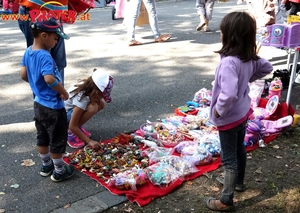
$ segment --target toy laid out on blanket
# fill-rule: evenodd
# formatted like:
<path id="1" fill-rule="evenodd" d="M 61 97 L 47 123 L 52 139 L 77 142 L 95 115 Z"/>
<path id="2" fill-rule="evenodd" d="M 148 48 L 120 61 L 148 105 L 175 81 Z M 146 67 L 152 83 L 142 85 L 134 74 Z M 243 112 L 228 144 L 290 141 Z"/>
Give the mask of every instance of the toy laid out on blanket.
<path id="1" fill-rule="evenodd" d="M 221 152 L 221 148 L 219 136 L 218 134 L 203 134 L 203 136 L 196 139 L 195 140 L 200 146 L 205 148 L 207 150 L 214 156 L 219 156 Z"/>
<path id="2" fill-rule="evenodd" d="M 146 137 L 151 136 L 156 139 L 158 139 L 156 141 L 150 140 L 152 141 L 146 140 L 141 140 L 141 143 L 145 144 L 144 145 L 144 147 L 148 146 L 149 147 L 164 146 L 162 145 L 170 146 L 174 146 L 184 139 L 184 135 L 179 132 L 177 132 L 176 127 L 172 123 L 164 121 L 165 122 L 152 122 L 148 121 L 147 123 L 142 125 L 140 128 L 140 132 Z"/>
<path id="3" fill-rule="evenodd" d="M 140 140 L 142 141 L 140 142 L 144 144 L 143 148 L 145 148 L 147 146 L 153 148 L 157 148 L 158 147 L 157 143 L 154 142 L 149 140 L 143 139 L 144 140 Z"/>
<path id="4" fill-rule="evenodd" d="M 198 113 L 198 109 L 194 106 L 198 104 L 197 103 L 193 103 L 193 104 L 188 105 L 190 106 L 186 105 L 180 106 L 174 110 L 175 114 L 181 116 L 192 115 L 196 115 Z"/>
<path id="5" fill-rule="evenodd" d="M 162 162 L 160 162 L 153 164 L 145 169 L 146 170 L 148 177 L 152 184 L 157 185 L 161 187 L 167 187 L 175 181 L 180 178 L 182 178 L 182 174 L 178 171 L 172 166 L 166 163 Z"/>
<path id="6" fill-rule="evenodd" d="M 193 102 L 198 103 L 198 107 L 209 106 L 210 106 L 212 97 L 212 91 L 210 90 L 205 89 L 207 88 L 203 88 L 201 89 L 195 93 L 194 97 L 192 101 Z"/>
<path id="7" fill-rule="evenodd" d="M 129 170 L 119 173 L 115 175 L 106 182 L 109 186 L 113 186 L 119 189 L 125 190 L 129 190 L 130 189 L 134 191 L 138 190 L 137 189 L 137 186 L 145 184 L 148 179 L 145 169 L 141 169 L 141 168 L 136 167 Z"/>
<path id="8" fill-rule="evenodd" d="M 141 130 L 136 130 L 138 131 L 134 131 L 136 132 L 131 134 L 133 136 L 135 143 L 140 144 L 144 144 L 143 148 L 147 147 L 145 146 L 152 147 L 163 146 L 163 144 L 158 140 L 150 135 L 139 136 L 141 135 L 139 134 L 143 135 L 144 134 L 139 131 Z"/>
<path id="9" fill-rule="evenodd" d="M 256 143 L 258 142 L 259 143 L 259 147 L 265 147 L 264 141 L 263 139 L 265 132 L 265 128 L 262 121 L 259 119 L 256 119 L 252 120 L 248 120 L 246 127 L 246 132 L 245 136 L 244 141 L 245 146 L 249 146 L 251 147 Z"/>
<path id="10" fill-rule="evenodd" d="M 181 155 L 181 157 L 189 162 L 190 162 L 197 166 L 200 165 L 204 165 L 210 163 L 212 160 L 212 155 L 206 148 L 199 146 L 196 142 L 192 141 L 183 141 L 174 147 L 174 150 Z"/>
<path id="11" fill-rule="evenodd" d="M 198 129 L 202 126 L 203 126 L 206 119 L 204 119 L 198 116 L 192 115 L 189 115 L 185 116 L 171 116 L 165 119 L 166 122 L 170 122 L 171 123 L 175 126 L 180 129 L 180 128 L 189 130 L 190 129 Z"/>
<path id="12" fill-rule="evenodd" d="M 173 134 L 166 130 L 162 130 L 164 131 L 160 131 L 158 135 L 158 140 L 162 142 L 163 145 L 167 146 L 171 146 L 171 147 L 175 146 L 179 143 L 185 139 L 184 134 L 183 134 L 179 132 L 173 133 Z"/>
<path id="13" fill-rule="evenodd" d="M 211 127 L 211 125 L 209 122 L 209 108 L 200 108 L 197 115 L 176 116 L 171 116 L 165 119 L 166 121 L 171 123 L 175 126 L 177 127 L 177 131 L 184 132 L 188 133 L 188 130 L 201 129 L 206 129 Z"/>
<path id="14" fill-rule="evenodd" d="M 143 149 L 142 156 L 148 156 L 150 165 L 159 161 L 160 158 L 163 157 L 168 156 L 172 154 L 172 148 L 160 147 L 155 147 L 151 148 L 148 148 L 144 150 Z"/>
<path id="15" fill-rule="evenodd" d="M 83 149 L 81 149 L 69 154 L 68 157 L 70 163 L 74 165 L 77 169 L 81 169 L 83 171 L 87 171 L 92 173 L 96 173 L 96 176 L 100 179 L 106 180 L 114 175 L 118 173 L 132 168 L 138 165 L 140 168 L 144 168 L 148 166 L 148 160 L 147 156 L 142 156 L 142 151 L 140 148 L 140 143 L 134 140 L 128 144 L 114 143 L 102 143 L 99 150 L 94 150 L 87 146 Z"/>
<path id="16" fill-rule="evenodd" d="M 246 146 L 252 146 L 254 143 L 259 142 L 259 147 L 265 147 L 263 139 L 266 135 L 275 133 L 279 133 L 283 128 L 291 125 L 293 121 L 293 116 L 289 115 L 275 121 L 267 120 L 262 120 L 258 119 L 250 120 L 247 123 L 246 133 L 244 141 Z"/>
<path id="17" fill-rule="evenodd" d="M 212 95 L 212 91 L 205 89 L 207 88 L 203 88 L 196 92 L 192 101 L 188 101 L 184 106 L 181 106 L 175 109 L 175 114 L 178 115 L 182 116 L 191 115 L 195 115 L 198 113 L 199 109 L 205 107 L 210 106 Z"/>
<path id="18" fill-rule="evenodd" d="M 253 114 L 249 116 L 250 121 L 251 120 L 256 119 L 261 119 L 259 120 L 265 119 L 265 120 L 270 118 L 271 115 L 275 112 L 277 108 L 279 103 L 279 99 L 278 95 L 273 95 L 268 101 L 265 108 L 259 107 L 254 107 L 252 108 L 254 112 L 253 113 Z"/>
<path id="19" fill-rule="evenodd" d="M 166 128 L 161 122 L 153 122 L 146 120 L 148 121 L 140 126 L 140 131 L 142 134 L 142 136 L 150 136 L 156 139 L 157 139 L 157 137 L 158 131 L 162 130 Z"/>
<path id="20" fill-rule="evenodd" d="M 155 185 L 158 185 L 162 187 L 167 186 L 179 178 L 183 178 L 184 176 L 200 171 L 194 165 L 177 156 L 172 155 L 169 153 L 168 155 L 157 158 L 157 162 L 148 167 L 144 169 L 138 168 L 133 168 L 129 170 L 119 173 L 115 175 L 107 181 L 108 185 L 113 186 L 117 188 L 126 190 L 130 189 L 136 191 L 138 185 L 144 185 L 148 179 Z"/>
<path id="21" fill-rule="evenodd" d="M 164 156 L 159 158 L 158 161 L 170 165 L 178 171 L 181 175 L 181 176 L 185 176 L 199 171 L 195 165 L 189 162 L 178 156 L 172 155 L 167 155 L 169 156 Z"/>
<path id="22" fill-rule="evenodd" d="M 265 128 L 266 133 L 276 133 L 282 131 L 283 128 L 289 126 L 293 123 L 293 117 L 290 115 L 283 117 L 275 121 L 267 120 L 262 120 L 262 122 Z"/>

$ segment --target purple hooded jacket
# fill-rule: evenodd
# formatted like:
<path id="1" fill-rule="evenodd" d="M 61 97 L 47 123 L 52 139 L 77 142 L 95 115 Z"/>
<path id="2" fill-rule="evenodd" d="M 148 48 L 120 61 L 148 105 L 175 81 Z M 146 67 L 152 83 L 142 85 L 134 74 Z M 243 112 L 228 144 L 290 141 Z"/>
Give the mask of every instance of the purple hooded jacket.
<path id="1" fill-rule="evenodd" d="M 246 116 L 250 109 L 251 100 L 248 94 L 249 92 L 249 88 L 248 83 L 254 81 L 263 77 L 272 72 L 273 67 L 269 61 L 265 59 L 261 58 L 257 61 L 253 60 L 246 62 L 241 61 L 239 58 L 232 56 L 225 57 L 221 57 L 220 63 L 216 68 L 214 85 L 212 92 L 212 99 L 210 107 L 210 122 L 218 127 L 230 124 L 239 120 Z M 216 118 L 214 114 L 214 109 L 219 113 L 220 117 Z"/>

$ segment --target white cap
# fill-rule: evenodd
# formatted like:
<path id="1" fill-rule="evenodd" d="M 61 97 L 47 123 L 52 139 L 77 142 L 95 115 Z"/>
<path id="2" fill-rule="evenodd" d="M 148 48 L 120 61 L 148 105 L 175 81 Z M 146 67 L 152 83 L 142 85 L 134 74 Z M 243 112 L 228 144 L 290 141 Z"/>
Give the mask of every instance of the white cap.
<path id="1" fill-rule="evenodd" d="M 102 93 L 103 93 L 105 101 L 107 102 L 111 102 L 111 98 L 110 94 L 113 86 L 113 80 L 112 76 L 108 75 L 110 74 L 105 71 L 101 70 L 95 70 L 92 75 L 92 79 L 93 81 Z"/>

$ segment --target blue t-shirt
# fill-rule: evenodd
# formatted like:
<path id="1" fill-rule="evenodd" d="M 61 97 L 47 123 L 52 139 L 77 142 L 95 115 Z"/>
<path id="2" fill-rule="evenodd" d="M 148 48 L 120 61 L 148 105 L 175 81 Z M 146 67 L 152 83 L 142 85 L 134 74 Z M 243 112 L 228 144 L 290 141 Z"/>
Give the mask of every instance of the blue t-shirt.
<path id="1" fill-rule="evenodd" d="M 32 50 L 31 46 L 26 49 L 26 50 L 22 60 L 21 65 L 26 67 L 27 73 L 28 81 L 32 90 L 34 94 L 34 101 L 46 107 L 53 109 L 60 109 L 64 108 L 64 101 L 59 97 L 59 93 L 49 87 L 45 81 L 44 78 L 45 75 L 53 75 L 61 83 L 61 76 L 56 65 L 54 60 L 50 54 L 50 52 L 46 50 Z"/>

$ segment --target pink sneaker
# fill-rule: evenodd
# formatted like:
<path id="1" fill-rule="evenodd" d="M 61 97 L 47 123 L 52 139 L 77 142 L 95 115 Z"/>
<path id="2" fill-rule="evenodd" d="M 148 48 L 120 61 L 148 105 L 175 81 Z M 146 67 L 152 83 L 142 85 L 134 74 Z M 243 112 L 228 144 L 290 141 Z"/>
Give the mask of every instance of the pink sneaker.
<path id="1" fill-rule="evenodd" d="M 91 137 L 91 133 L 84 129 L 83 127 L 84 126 L 80 127 L 80 129 L 87 137 Z"/>
<path id="2" fill-rule="evenodd" d="M 80 140 L 73 132 L 72 134 L 68 134 L 68 142 L 67 140 L 68 145 L 72 148 L 81 148 L 86 145 L 85 144 L 82 140 Z"/>

